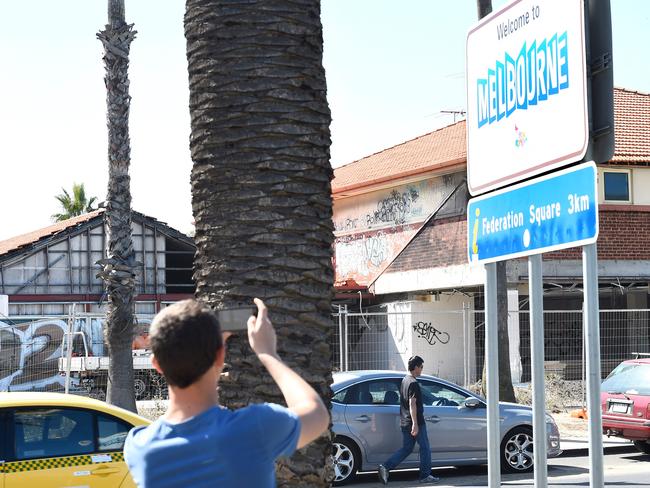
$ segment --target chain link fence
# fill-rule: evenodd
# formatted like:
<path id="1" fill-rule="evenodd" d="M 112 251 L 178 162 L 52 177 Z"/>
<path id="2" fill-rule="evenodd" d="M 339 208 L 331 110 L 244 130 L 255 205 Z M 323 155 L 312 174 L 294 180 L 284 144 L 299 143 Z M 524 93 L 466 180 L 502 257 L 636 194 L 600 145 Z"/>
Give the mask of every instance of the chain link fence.
<path id="1" fill-rule="evenodd" d="M 96 313 L 75 313 L 73 306 L 68 315 L 37 316 L 25 315 L 0 317 L 0 391 L 39 391 L 67 392 L 105 399 L 108 379 L 108 354 L 103 335 L 105 315 Z M 153 316 L 137 314 L 132 349 L 134 372 L 134 387 L 137 400 L 167 398 L 167 388 L 164 378 L 156 372 L 151 363 L 147 332 Z"/>
<path id="2" fill-rule="evenodd" d="M 425 371 L 466 386 L 473 384 L 481 378 L 484 359 L 484 312 L 467 309 L 431 312 L 408 311 L 397 303 L 389 307 L 369 309 L 366 313 L 350 312 L 342 305 L 332 316 L 332 365 L 334 371 L 369 369 L 405 370 L 407 358 L 416 353 L 425 359 Z M 0 391 L 65 391 L 67 387 L 70 392 L 105 398 L 108 361 L 103 335 L 104 315 L 72 312 L 68 315 L 0 317 Z M 585 371 L 582 311 L 544 311 L 545 370 L 567 381 L 583 382 Z M 650 353 L 650 309 L 632 310 L 600 310 L 601 370 L 603 378 L 622 360 L 630 358 L 634 352 Z M 147 331 L 153 315 L 137 315 L 136 334 L 132 345 L 137 399 L 167 398 L 165 381 L 151 366 L 147 340 Z M 515 382 L 528 383 L 531 375 L 529 314 L 526 310 L 510 313 L 511 367 L 515 375 Z"/>
<path id="3" fill-rule="evenodd" d="M 333 316 L 333 370 L 338 371 L 365 369 L 389 369 L 404 370 L 406 360 L 414 354 L 425 355 L 425 371 L 466 386 L 470 385 L 480 380 L 484 364 L 485 316 L 484 311 L 470 310 L 419 313 L 394 311 L 350 312 L 342 306 Z M 585 369 L 582 310 L 544 311 L 545 371 L 567 381 L 584 382 Z M 633 357 L 634 352 L 650 353 L 650 309 L 626 310 L 600 310 L 601 372 L 604 379 L 620 361 Z M 530 324 L 528 311 L 510 312 L 509 325 L 511 367 L 515 383 L 529 383 L 531 378 Z M 440 367 L 440 357 L 444 357 L 444 367 Z M 426 339 L 426 347 L 423 348 L 422 338 Z"/>

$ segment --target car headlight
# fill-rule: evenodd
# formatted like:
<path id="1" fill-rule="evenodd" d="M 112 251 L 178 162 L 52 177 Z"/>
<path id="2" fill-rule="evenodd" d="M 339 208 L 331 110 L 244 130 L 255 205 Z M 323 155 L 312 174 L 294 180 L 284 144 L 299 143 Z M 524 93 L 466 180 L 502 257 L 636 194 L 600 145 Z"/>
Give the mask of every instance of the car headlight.
<path id="1" fill-rule="evenodd" d="M 546 424 L 550 424 L 555 425 L 555 423 L 554 419 L 549 413 L 545 413 L 545 420 Z"/>

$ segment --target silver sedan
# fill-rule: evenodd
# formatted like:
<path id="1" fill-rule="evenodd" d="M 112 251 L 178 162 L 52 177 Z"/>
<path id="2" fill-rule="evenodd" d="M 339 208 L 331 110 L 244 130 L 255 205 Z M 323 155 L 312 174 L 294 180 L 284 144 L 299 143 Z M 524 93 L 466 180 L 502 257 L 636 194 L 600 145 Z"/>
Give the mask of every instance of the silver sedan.
<path id="1" fill-rule="evenodd" d="M 376 471 L 379 464 L 384 462 L 401 446 L 402 437 L 399 425 L 399 391 L 404 372 L 386 371 L 352 371 L 333 374 L 332 422 L 335 435 L 334 443 L 335 485 L 341 485 L 352 481 L 358 471 Z M 484 399 L 452 383 L 432 376 L 424 375 L 418 378 L 423 395 L 424 412 L 431 449 L 432 466 L 455 466 L 487 463 L 486 403 Z M 530 407 L 512 403 L 500 402 L 501 433 L 500 456 L 503 471 L 511 472 L 528 472 L 533 468 L 532 411 Z M 548 458 L 561 455 L 559 430 L 552 417 L 546 414 Z M 419 466 L 419 453 L 417 445 L 412 453 L 398 468 L 414 468 Z"/>

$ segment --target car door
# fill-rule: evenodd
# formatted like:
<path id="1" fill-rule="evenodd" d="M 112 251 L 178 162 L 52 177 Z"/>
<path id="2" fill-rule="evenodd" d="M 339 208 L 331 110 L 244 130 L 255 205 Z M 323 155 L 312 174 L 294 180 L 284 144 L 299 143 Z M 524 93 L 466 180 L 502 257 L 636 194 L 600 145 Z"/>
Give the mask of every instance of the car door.
<path id="1" fill-rule="evenodd" d="M 469 396 L 464 392 L 444 383 L 431 380 L 419 380 L 421 385 L 423 394 L 424 412 L 432 455 L 433 462 L 444 461 L 452 462 L 487 458 L 486 410 L 481 402 L 481 407 L 473 408 L 466 407 L 464 403 Z"/>
<path id="2" fill-rule="evenodd" d="M 348 396 L 345 412 L 345 420 L 352 434 L 361 444 L 365 460 L 370 464 L 380 464 L 402 446 L 402 437 L 399 422 L 399 400 L 394 401 L 395 392 L 399 396 L 399 387 L 401 380 L 396 378 L 379 378 L 365 381 L 354 385 Z"/>
<path id="3" fill-rule="evenodd" d="M 13 442 L 11 448 L 10 459 L 4 465 L 5 477 L 4 488 L 83 486 L 98 488 L 119 487 L 127 473 L 121 450 L 115 450 L 116 429 L 108 427 L 102 417 L 92 411 L 78 408 L 50 407 L 36 407 L 32 408 L 17 408 L 12 413 L 10 425 Z"/>

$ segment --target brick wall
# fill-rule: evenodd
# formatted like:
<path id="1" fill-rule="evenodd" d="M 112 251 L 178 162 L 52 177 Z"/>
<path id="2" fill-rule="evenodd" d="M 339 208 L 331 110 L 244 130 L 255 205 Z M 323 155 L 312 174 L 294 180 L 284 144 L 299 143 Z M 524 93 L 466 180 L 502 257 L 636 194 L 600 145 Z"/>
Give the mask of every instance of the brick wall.
<path id="1" fill-rule="evenodd" d="M 448 266 L 467 263 L 467 252 L 466 248 L 467 230 L 466 215 L 430 221 L 388 268 L 386 272 L 395 272 Z"/>
<path id="2" fill-rule="evenodd" d="M 650 260 L 650 206 L 614 205 L 601 205 L 599 209 L 599 237 L 597 243 L 598 259 L 605 260 Z M 582 259 L 582 249 L 578 247 L 545 254 L 543 259 Z"/>
<path id="3" fill-rule="evenodd" d="M 448 266 L 468 263 L 466 247 L 467 230 L 466 215 L 431 221 L 425 227 L 388 268 L 387 272 L 395 272 Z M 601 205 L 599 209 L 599 221 L 598 258 L 605 260 L 650 260 L 650 206 L 614 205 Z M 552 260 L 578 260 L 582 258 L 582 251 L 580 247 L 543 254 L 544 259 Z"/>

